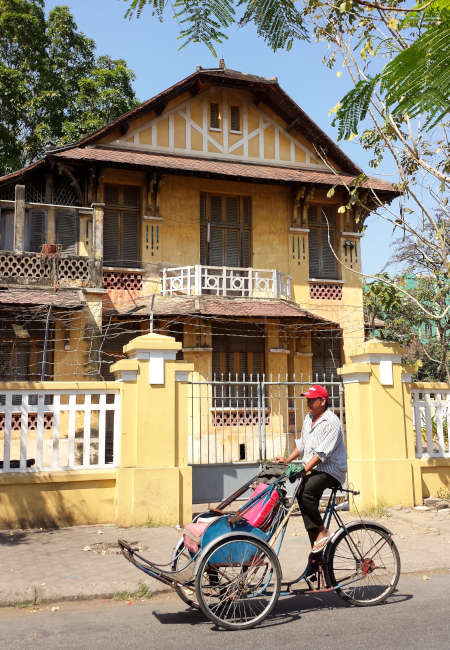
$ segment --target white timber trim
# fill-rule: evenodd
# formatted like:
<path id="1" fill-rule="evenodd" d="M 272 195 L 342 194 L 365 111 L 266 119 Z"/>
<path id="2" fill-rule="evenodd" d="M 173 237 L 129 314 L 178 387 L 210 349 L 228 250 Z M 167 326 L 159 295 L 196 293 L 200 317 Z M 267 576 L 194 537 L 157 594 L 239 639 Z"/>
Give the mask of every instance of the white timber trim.
<path id="1" fill-rule="evenodd" d="M 364 233 L 356 232 L 341 232 L 341 236 L 343 237 L 347 237 L 362 238 L 364 235 Z"/>
<path id="2" fill-rule="evenodd" d="M 358 383 L 368 383 L 370 380 L 370 374 L 372 373 L 366 372 L 368 373 L 362 372 L 354 372 L 356 373 L 347 374 L 342 376 L 342 380 L 343 384 Z"/>
<path id="3" fill-rule="evenodd" d="M 392 363 L 401 363 L 401 355 L 392 354 L 384 353 L 370 353 L 362 355 L 351 355 L 351 359 L 357 359 L 357 363 L 372 363 L 377 364 L 383 361 L 389 361 Z"/>

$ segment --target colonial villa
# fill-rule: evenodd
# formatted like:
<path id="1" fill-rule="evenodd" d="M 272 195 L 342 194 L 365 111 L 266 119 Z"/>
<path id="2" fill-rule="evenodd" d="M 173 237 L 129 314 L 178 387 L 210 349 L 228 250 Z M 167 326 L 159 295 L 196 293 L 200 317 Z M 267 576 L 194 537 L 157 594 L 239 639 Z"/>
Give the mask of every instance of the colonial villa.
<path id="1" fill-rule="evenodd" d="M 196 72 L 74 145 L 48 149 L 44 157 L 25 168 L 0 178 L 0 379 L 110 379 L 109 365 L 122 356 L 122 346 L 135 336 L 150 331 L 173 334 L 182 344 L 182 356 L 204 377 L 219 373 L 303 376 L 333 372 L 364 339 L 361 280 L 359 276 L 361 228 L 367 213 L 337 210 L 348 201 L 348 184 L 362 172 L 279 86 L 278 81 L 227 69 L 222 60 L 218 69 L 197 68 Z M 365 182 L 367 204 L 390 201 L 398 194 L 389 184 L 370 178 Z M 328 241 L 343 263 L 338 263 Z"/>

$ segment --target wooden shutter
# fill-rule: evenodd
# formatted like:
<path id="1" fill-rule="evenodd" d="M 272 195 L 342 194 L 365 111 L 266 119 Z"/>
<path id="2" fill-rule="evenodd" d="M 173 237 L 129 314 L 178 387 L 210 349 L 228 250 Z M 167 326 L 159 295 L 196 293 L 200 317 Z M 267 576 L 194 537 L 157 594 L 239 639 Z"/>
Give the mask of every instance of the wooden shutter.
<path id="1" fill-rule="evenodd" d="M 240 230 L 236 229 L 225 229 L 224 232 L 226 244 L 225 243 L 224 260 L 224 265 L 230 267 L 240 267 L 241 261 Z"/>
<path id="2" fill-rule="evenodd" d="M 321 255 L 321 272 L 320 277 L 327 279 L 337 279 L 337 268 L 336 259 L 333 254 L 332 250 L 328 241 L 328 232 L 326 228 L 320 232 L 322 238 Z M 330 228 L 330 232 L 329 234 L 332 245 L 334 248 L 334 229 Z"/>
<path id="3" fill-rule="evenodd" d="M 341 364 L 341 348 L 339 339 L 328 337 L 314 337 L 313 333 L 312 344 L 312 350 L 313 354 L 312 361 L 312 369 L 313 375 L 312 380 L 321 382 L 325 379 L 327 381 L 331 380 L 331 375 L 337 376 L 337 369 Z"/>
<path id="4" fill-rule="evenodd" d="M 319 229 L 309 224 L 309 278 L 316 278 L 320 277 L 319 262 Z"/>
<path id="5" fill-rule="evenodd" d="M 208 261 L 208 265 L 213 266 L 224 266 L 224 231 L 222 228 L 211 225 L 210 228 L 210 233 Z"/>
<path id="6" fill-rule="evenodd" d="M 230 117 L 230 129 L 233 131 L 239 131 L 241 130 L 240 119 L 240 107 L 238 106 L 231 106 Z"/>
<path id="7" fill-rule="evenodd" d="M 29 352 L 28 345 L 20 345 L 15 347 L 13 358 L 13 374 L 14 380 L 20 381 L 28 379 L 29 369 Z"/>
<path id="8" fill-rule="evenodd" d="M 137 214 L 134 212 L 124 212 L 121 214 L 122 228 L 121 238 L 122 242 L 121 261 L 125 267 L 134 267 L 138 265 L 138 231 Z"/>
<path id="9" fill-rule="evenodd" d="M 66 210 L 62 211 L 58 210 L 55 215 L 56 243 L 61 245 L 63 253 L 70 255 L 77 255 L 78 249 L 78 223 L 77 212 L 74 210 Z"/>
<path id="10" fill-rule="evenodd" d="M 220 123 L 219 104 L 217 103 L 211 103 L 210 106 L 210 128 L 217 129 L 221 128 L 220 127 Z"/>
<path id="11" fill-rule="evenodd" d="M 239 220 L 239 197 L 228 197 L 226 200 L 226 213 L 225 217 L 227 225 L 239 225 L 240 221 Z"/>
<path id="12" fill-rule="evenodd" d="M 103 255 L 104 265 L 109 266 L 116 266 L 119 262 L 119 215 L 118 210 L 112 209 L 105 209 L 104 213 L 103 232 Z"/>
<path id="13" fill-rule="evenodd" d="M 26 213 L 25 224 L 25 231 L 24 244 L 25 250 L 33 252 L 41 252 L 42 244 L 45 243 L 46 211 L 39 209 L 31 209 Z"/>
<path id="14" fill-rule="evenodd" d="M 13 250 L 14 244 L 14 211 L 7 209 L 0 209 L 0 250 L 7 251 Z"/>

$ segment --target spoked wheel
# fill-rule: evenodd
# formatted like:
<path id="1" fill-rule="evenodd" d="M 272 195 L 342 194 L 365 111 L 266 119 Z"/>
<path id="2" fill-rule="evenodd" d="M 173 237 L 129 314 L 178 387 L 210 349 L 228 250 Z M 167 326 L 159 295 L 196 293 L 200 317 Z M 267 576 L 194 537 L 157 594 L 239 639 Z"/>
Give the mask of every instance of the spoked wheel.
<path id="1" fill-rule="evenodd" d="M 327 569 L 330 586 L 339 587 L 336 591 L 345 600 L 356 606 L 368 606 L 381 603 L 393 592 L 398 582 L 400 574 L 400 557 L 396 546 L 388 532 L 374 524 L 357 523 L 349 526 L 336 539 L 328 550 L 327 557 Z"/>
<path id="2" fill-rule="evenodd" d="M 242 535 L 235 535 L 218 542 L 206 552 L 200 561 L 195 580 L 197 600 L 204 614 L 217 625 L 230 630 L 240 630 L 250 628 L 262 622 L 273 610 L 278 600 L 281 584 L 281 570 L 277 556 L 267 544 L 253 537 Z"/>
<path id="3" fill-rule="evenodd" d="M 191 564 L 192 576 L 192 586 L 184 586 L 178 585 L 174 587 L 175 591 L 180 598 L 189 606 L 196 609 L 199 609 L 199 605 L 196 598 L 195 587 L 193 583 L 193 573 L 194 563 Z M 188 564 L 191 559 L 191 556 L 189 552 L 185 547 L 182 538 L 173 551 L 172 571 L 180 570 Z"/>

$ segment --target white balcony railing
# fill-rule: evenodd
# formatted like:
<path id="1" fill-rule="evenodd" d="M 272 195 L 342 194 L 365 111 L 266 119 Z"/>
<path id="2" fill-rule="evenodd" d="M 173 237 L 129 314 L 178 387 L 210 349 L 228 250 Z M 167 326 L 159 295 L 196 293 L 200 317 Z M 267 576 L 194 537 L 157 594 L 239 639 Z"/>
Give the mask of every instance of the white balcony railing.
<path id="1" fill-rule="evenodd" d="M 258 297 L 267 298 L 281 298 L 290 299 L 291 293 L 291 277 L 276 270 L 265 270 L 250 268 L 220 267 L 197 265 L 162 269 L 162 294 L 166 296 L 181 295 L 211 295 L 254 298 Z"/>

